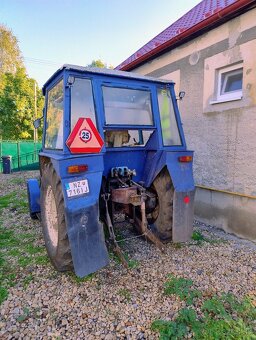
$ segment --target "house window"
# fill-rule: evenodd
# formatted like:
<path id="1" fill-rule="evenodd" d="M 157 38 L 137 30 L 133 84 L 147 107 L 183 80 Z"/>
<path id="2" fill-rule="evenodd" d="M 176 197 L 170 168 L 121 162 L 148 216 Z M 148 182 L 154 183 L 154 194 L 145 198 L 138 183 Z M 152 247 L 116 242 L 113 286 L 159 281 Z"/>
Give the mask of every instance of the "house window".
<path id="1" fill-rule="evenodd" d="M 217 101 L 228 101 L 237 100 L 242 98 L 242 87 L 243 73 L 243 69 L 241 64 L 237 65 L 236 65 L 225 68 L 219 70 L 218 75 Z"/>

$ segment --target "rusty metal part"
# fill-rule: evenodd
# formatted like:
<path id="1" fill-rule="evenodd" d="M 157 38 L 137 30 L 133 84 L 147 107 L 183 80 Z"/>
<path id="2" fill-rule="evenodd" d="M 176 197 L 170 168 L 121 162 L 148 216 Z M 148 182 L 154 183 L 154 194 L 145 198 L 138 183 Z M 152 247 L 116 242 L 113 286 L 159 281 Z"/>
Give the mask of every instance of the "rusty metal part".
<path id="1" fill-rule="evenodd" d="M 137 195 L 138 194 L 134 195 L 131 195 L 130 198 L 130 204 L 132 204 L 134 206 L 140 206 L 141 204 L 141 195 Z"/>
<path id="2" fill-rule="evenodd" d="M 116 203 L 126 204 L 130 204 L 131 202 L 130 196 L 134 196 L 137 195 L 137 188 L 136 186 L 132 186 L 132 187 L 119 188 L 111 190 L 111 200 Z"/>
<path id="3" fill-rule="evenodd" d="M 121 262 L 125 267 L 125 268 L 129 268 L 129 266 L 122 252 L 121 248 L 117 245 L 113 248 L 113 250 L 115 253 L 119 258 Z"/>
<path id="4" fill-rule="evenodd" d="M 155 195 L 146 191 L 142 186 L 132 181 L 133 186 L 129 187 L 122 186 L 122 187 L 111 190 L 111 196 L 109 193 L 102 196 L 105 201 L 106 209 L 106 220 L 110 235 L 110 239 L 114 245 L 113 250 L 119 258 L 124 266 L 128 269 L 128 264 L 116 239 L 112 222 L 109 212 L 108 206 L 108 202 L 110 199 L 112 206 L 112 219 L 114 214 L 115 209 L 115 205 L 122 205 L 121 211 L 125 212 L 128 216 L 132 217 L 135 224 L 140 233 L 139 237 L 144 236 L 149 240 L 155 244 L 163 253 L 164 251 L 164 245 L 160 240 L 148 227 L 146 215 L 146 204 L 145 202 L 149 199 L 154 199 Z M 140 207 L 141 219 L 136 216 L 136 207 Z"/>
<path id="5" fill-rule="evenodd" d="M 110 194 L 103 194 L 102 196 L 105 202 L 106 210 L 106 220 L 110 236 L 110 238 L 114 245 L 113 250 L 120 259 L 123 265 L 127 268 L 129 267 L 127 262 L 116 240 L 116 239 L 112 222 L 110 216 L 108 206 L 108 201 L 110 197 Z"/>
<path id="6" fill-rule="evenodd" d="M 165 252 L 164 245 L 156 235 L 154 235 L 152 231 L 148 229 L 148 224 L 147 224 L 145 207 L 145 203 L 144 199 L 141 203 L 141 214 L 142 220 L 135 216 L 135 223 L 139 225 L 139 230 L 141 230 L 142 234 L 144 234 L 147 239 L 154 243 L 161 252 Z"/>

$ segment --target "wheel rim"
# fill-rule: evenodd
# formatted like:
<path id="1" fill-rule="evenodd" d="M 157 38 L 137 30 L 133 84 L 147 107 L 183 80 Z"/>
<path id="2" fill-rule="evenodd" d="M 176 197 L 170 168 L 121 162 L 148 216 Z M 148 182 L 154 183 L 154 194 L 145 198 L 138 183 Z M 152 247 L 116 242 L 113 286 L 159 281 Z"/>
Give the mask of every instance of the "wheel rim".
<path id="1" fill-rule="evenodd" d="M 49 185 L 46 192 L 45 211 L 46 223 L 49 237 L 51 241 L 53 247 L 55 248 L 57 247 L 58 239 L 58 227 L 57 210 L 55 200 L 52 189 Z"/>

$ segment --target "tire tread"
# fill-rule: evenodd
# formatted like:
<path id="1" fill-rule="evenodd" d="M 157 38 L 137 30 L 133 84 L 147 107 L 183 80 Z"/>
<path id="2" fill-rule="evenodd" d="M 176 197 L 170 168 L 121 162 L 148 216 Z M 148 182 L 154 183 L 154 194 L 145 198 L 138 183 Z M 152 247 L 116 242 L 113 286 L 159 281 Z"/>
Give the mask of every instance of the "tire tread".
<path id="1" fill-rule="evenodd" d="M 41 216 L 41 223 L 45 240 L 46 248 L 51 261 L 55 268 L 59 271 L 65 271 L 73 269 L 73 265 L 66 224 L 65 217 L 64 199 L 62 189 L 61 181 L 56 172 L 51 162 L 50 162 L 42 169 L 41 184 L 41 201 L 40 203 L 42 211 Z M 47 225 L 45 222 L 45 211 L 44 206 L 45 196 L 46 190 L 49 185 L 52 187 L 53 195 L 54 195 L 57 212 L 58 228 L 58 240 L 55 254 L 51 250 L 51 241 L 48 234 L 47 229 Z"/>

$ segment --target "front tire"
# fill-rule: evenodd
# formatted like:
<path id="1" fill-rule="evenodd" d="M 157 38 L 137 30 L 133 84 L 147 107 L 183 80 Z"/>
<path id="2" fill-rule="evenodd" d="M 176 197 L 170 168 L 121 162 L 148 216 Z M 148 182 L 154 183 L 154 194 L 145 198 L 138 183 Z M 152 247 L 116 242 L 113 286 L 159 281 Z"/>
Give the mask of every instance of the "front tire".
<path id="1" fill-rule="evenodd" d="M 59 271 L 66 271 L 72 269 L 73 265 L 67 231 L 64 207 L 64 199 L 62 190 L 61 181 L 53 167 L 52 163 L 47 163 L 42 171 L 40 203 L 41 209 L 41 223 L 47 252 L 54 267 Z"/>

